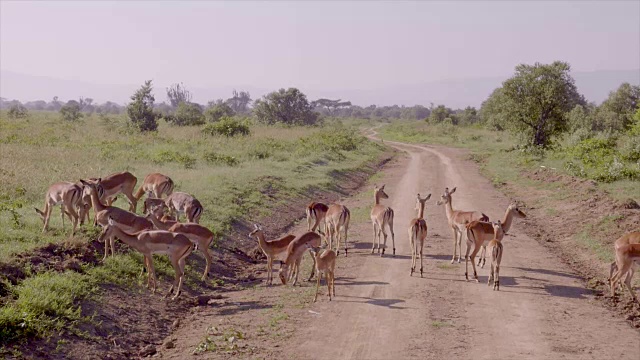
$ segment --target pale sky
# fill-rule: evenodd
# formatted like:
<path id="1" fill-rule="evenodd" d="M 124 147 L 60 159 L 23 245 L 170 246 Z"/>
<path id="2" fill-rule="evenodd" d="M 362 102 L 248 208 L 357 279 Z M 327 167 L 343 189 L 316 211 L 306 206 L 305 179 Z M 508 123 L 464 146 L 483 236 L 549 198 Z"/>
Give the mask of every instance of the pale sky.
<path id="1" fill-rule="evenodd" d="M 171 2 L 167 1 L 121 2 L 78 1 L 66 2 L 46 1 L 32 2 L 0 0 L 0 69 L 8 71 L 102 84 L 140 84 L 147 78 L 163 84 L 181 82 L 194 87 L 237 86 L 248 85 L 272 89 L 294 86 L 323 90 L 336 89 L 368 89 L 452 79 L 477 78 L 510 75 L 518 63 L 568 61 L 576 71 L 640 69 L 640 1 L 531 1 L 385 2 L 381 1 L 263 2 L 235 1 Z"/>

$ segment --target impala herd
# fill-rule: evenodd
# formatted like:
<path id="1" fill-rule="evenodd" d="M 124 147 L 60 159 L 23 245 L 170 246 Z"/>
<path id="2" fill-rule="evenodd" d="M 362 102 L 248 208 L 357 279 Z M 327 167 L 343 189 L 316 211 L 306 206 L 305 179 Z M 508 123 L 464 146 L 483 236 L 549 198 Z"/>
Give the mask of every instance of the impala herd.
<path id="1" fill-rule="evenodd" d="M 129 172 L 120 172 L 101 178 L 91 178 L 77 182 L 59 182 L 50 186 L 45 196 L 44 210 L 35 209 L 44 222 L 43 232 L 47 230 L 53 207 L 60 205 L 62 224 L 66 215 L 72 223 L 71 237 L 75 234 L 78 225 L 89 219 L 89 209 L 94 209 L 94 224 L 103 227 L 99 239 L 105 243 L 104 261 L 110 252 L 115 255 L 114 242 L 116 237 L 144 256 L 143 270 L 148 272 L 147 286 L 156 291 L 156 280 L 152 254 L 167 254 L 175 272 L 175 279 L 166 297 L 175 291 L 174 300 L 180 295 L 184 278 L 185 259 L 196 249 L 202 252 L 207 263 L 201 280 L 206 280 L 212 264 L 210 248 L 214 236 L 212 231 L 198 223 L 204 208 L 191 194 L 175 191 L 175 185 L 171 177 L 158 173 L 149 174 L 134 194 L 137 178 Z M 308 250 L 314 263 L 309 281 L 318 273 L 314 303 L 317 299 L 321 278 L 325 276 L 329 299 L 335 296 L 335 267 L 342 243 L 345 256 L 348 257 L 348 232 L 351 214 L 345 205 L 311 202 L 306 209 L 308 231 L 298 236 L 290 234 L 275 240 L 266 240 L 262 227 L 256 223 L 250 235 L 256 238 L 259 247 L 267 257 L 267 286 L 273 283 L 273 262 L 278 261 L 280 265 L 278 274 L 282 284 L 297 283 L 303 254 Z M 478 281 L 475 258 L 481 250 L 477 265 L 484 268 L 488 246 L 491 268 L 488 285 L 499 291 L 499 271 L 503 253 L 503 238 L 511 228 L 514 218 L 526 218 L 525 214 L 514 204 L 509 205 L 501 221 L 491 222 L 483 212 L 454 210 L 451 197 L 457 190 L 445 188 L 437 204 L 444 205 L 447 222 L 453 233 L 453 253 L 451 263 L 460 262 L 462 253 L 462 238 L 466 237 L 465 276 L 468 281 L 468 262 L 472 263 L 474 280 Z M 611 264 L 609 278 L 612 297 L 619 282 L 624 283 L 634 300 L 638 302 L 630 282 L 640 261 L 640 232 L 632 232 L 621 237 L 615 243 L 615 261 Z M 374 202 L 370 215 L 373 229 L 372 252 L 384 257 L 389 232 L 391 236 L 393 257 L 396 253 L 394 229 L 394 209 L 381 204 L 381 199 L 389 199 L 383 185 L 374 187 Z M 415 272 L 419 256 L 420 262 L 420 276 L 423 277 L 423 250 L 429 227 L 424 216 L 425 204 L 432 194 L 422 197 L 417 194 L 415 203 L 416 217 L 409 222 L 408 233 L 412 255 L 411 259 L 410 276 Z M 111 205 L 119 194 L 123 194 L 129 203 L 129 211 Z M 137 204 L 144 194 L 148 194 L 143 203 L 143 216 L 136 214 Z M 187 222 L 180 222 L 180 213 L 186 217 Z"/>

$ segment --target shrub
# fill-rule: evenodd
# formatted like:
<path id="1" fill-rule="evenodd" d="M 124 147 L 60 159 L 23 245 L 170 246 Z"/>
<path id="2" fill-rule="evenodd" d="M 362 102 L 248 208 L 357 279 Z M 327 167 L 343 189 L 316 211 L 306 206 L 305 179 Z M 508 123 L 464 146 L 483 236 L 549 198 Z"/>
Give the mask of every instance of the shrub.
<path id="1" fill-rule="evenodd" d="M 204 155 L 204 160 L 211 164 L 218 164 L 230 166 L 236 166 L 240 163 L 239 160 L 232 156 L 227 155 L 214 152 L 209 152 Z"/>
<path id="2" fill-rule="evenodd" d="M 59 111 L 63 120 L 72 122 L 80 120 L 83 116 L 79 104 L 75 102 L 70 102 L 65 105 L 61 107 L 60 111 Z"/>
<path id="3" fill-rule="evenodd" d="M 28 111 L 26 107 L 20 104 L 16 105 L 12 105 L 8 111 L 8 117 L 12 119 L 26 118 L 28 115 Z"/>
<path id="4" fill-rule="evenodd" d="M 640 135 L 635 135 L 637 136 L 632 136 L 624 137 L 621 142 L 620 150 L 621 156 L 624 160 L 635 162 L 640 160 Z"/>
<path id="5" fill-rule="evenodd" d="M 239 136 L 246 136 L 250 134 L 250 129 L 246 122 L 242 122 L 236 119 L 229 117 L 223 117 L 218 122 L 206 125 L 202 130 L 203 133 L 214 136 L 216 135 L 220 135 L 228 137 Z"/>
<path id="6" fill-rule="evenodd" d="M 204 116 L 208 122 L 216 122 L 220 120 L 224 117 L 231 117 L 235 116 L 235 113 L 231 107 L 225 102 L 209 107 L 205 112 Z"/>
<path id="7" fill-rule="evenodd" d="M 178 106 L 174 115 L 172 116 L 165 116 L 166 121 L 178 126 L 188 126 L 201 125 L 205 123 L 205 119 L 201 109 L 198 104 L 191 103 L 181 102 Z"/>
<path id="8" fill-rule="evenodd" d="M 151 160 L 157 164 L 172 163 L 179 163 L 183 165 L 185 169 L 190 169 L 194 168 L 197 160 L 193 157 L 187 154 L 183 154 L 173 151 L 168 150 L 164 150 L 152 156 Z"/>
<path id="9" fill-rule="evenodd" d="M 134 93 L 131 97 L 132 102 L 126 108 L 128 117 L 133 125 L 140 131 L 156 131 L 158 126 L 157 119 L 161 116 L 153 111 L 153 106 L 155 99 L 151 92 L 152 91 L 151 80 L 147 80 L 143 86 Z"/>

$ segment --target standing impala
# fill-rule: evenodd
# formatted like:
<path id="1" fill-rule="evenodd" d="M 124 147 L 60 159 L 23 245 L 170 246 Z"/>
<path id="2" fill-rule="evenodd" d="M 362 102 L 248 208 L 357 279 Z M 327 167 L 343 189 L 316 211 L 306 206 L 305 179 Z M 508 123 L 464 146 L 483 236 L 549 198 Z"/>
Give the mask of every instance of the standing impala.
<path id="1" fill-rule="evenodd" d="M 331 301 L 331 296 L 335 297 L 335 264 L 337 255 L 332 249 L 324 249 L 317 247 L 313 247 L 308 244 L 306 246 L 310 249 L 311 253 L 315 260 L 315 267 L 318 275 L 317 278 L 316 294 L 315 292 L 314 302 L 317 301 L 318 292 L 322 275 L 324 272 L 328 290 L 329 301 Z"/>
<path id="2" fill-rule="evenodd" d="M 372 221 L 374 238 L 373 241 L 371 254 L 373 254 L 376 247 L 376 237 L 377 239 L 377 245 L 378 253 L 380 253 L 380 241 L 381 233 L 384 237 L 384 242 L 380 256 L 382 257 L 385 253 L 387 237 L 386 227 L 388 226 L 391 234 L 393 247 L 393 256 L 395 256 L 396 249 L 395 248 L 395 238 L 393 228 L 394 213 L 393 209 L 380 204 L 380 198 L 388 199 L 388 195 L 384 191 L 385 185 L 382 185 L 379 189 L 376 185 L 374 188 L 374 200 L 375 202 L 370 215 Z"/>
<path id="3" fill-rule="evenodd" d="M 177 219 L 179 222 L 179 216 L 182 212 L 186 216 L 189 222 L 199 223 L 200 216 L 202 215 L 203 209 L 202 205 L 196 198 L 189 194 L 182 192 L 174 192 L 165 199 L 165 203 L 171 213 L 175 213 Z"/>
<path id="4" fill-rule="evenodd" d="M 100 200 L 98 196 L 98 188 L 102 182 L 100 178 L 95 182 L 88 182 L 80 180 L 85 187 L 84 194 L 91 196 L 92 205 L 96 214 L 96 221 L 104 228 L 108 223 L 110 217 L 121 229 L 131 232 L 136 232 L 144 230 L 153 230 L 153 223 L 149 220 L 145 218 L 117 207 L 109 206 L 105 206 Z M 105 241 L 105 252 L 103 260 L 106 259 L 110 245 L 112 257 L 115 253 L 114 244 L 115 238 L 112 236 L 107 237 L 100 237 L 109 241 Z"/>
<path id="5" fill-rule="evenodd" d="M 133 194 L 137 182 L 137 178 L 129 172 L 121 172 L 112 174 L 104 178 L 100 178 L 100 184 L 103 188 L 103 192 L 99 197 L 104 200 L 106 205 L 111 206 L 115 199 L 115 195 L 121 193 L 126 196 L 130 204 L 129 211 L 136 213 L 137 201 Z M 95 179 L 89 179 L 89 182 L 96 182 Z"/>
<path id="6" fill-rule="evenodd" d="M 494 235 L 494 239 L 490 241 L 488 247 L 491 254 L 491 265 L 490 275 L 488 279 L 488 286 L 490 286 L 493 280 L 493 290 L 499 291 L 499 275 L 500 265 L 503 254 L 503 249 L 502 240 L 504 236 L 503 228 L 501 223 L 499 220 L 495 223 L 492 223 L 493 228 L 495 233 Z M 477 278 L 474 268 L 474 276 Z"/>
<path id="7" fill-rule="evenodd" d="M 421 198 L 418 192 L 416 200 L 416 209 L 418 213 L 417 217 L 412 220 L 408 229 L 411 249 L 412 249 L 412 260 L 410 276 L 412 276 L 416 266 L 418 254 L 419 252 L 420 262 L 420 276 L 423 277 L 423 250 L 424 242 L 427 236 L 428 229 L 426 221 L 424 218 L 424 212 L 425 202 L 431 197 L 431 193 L 424 198 Z"/>
<path id="8" fill-rule="evenodd" d="M 210 246 L 214 238 L 214 234 L 207 228 L 201 225 L 194 223 L 181 223 L 169 220 L 163 221 L 157 218 L 155 214 L 151 213 L 145 217 L 151 221 L 157 229 L 184 234 L 188 238 L 197 245 L 197 250 L 202 251 L 206 261 L 206 266 L 203 274 L 201 280 L 206 281 L 212 261 L 212 256 L 210 250 Z"/>
<path id="9" fill-rule="evenodd" d="M 614 250 L 617 255 L 619 249 L 625 246 L 633 244 L 640 244 L 640 230 L 635 232 L 628 233 L 617 239 L 614 244 Z M 640 263 L 640 261 L 633 261 L 630 267 L 626 273 L 626 276 L 624 280 L 625 285 L 634 299 L 636 299 L 631 284 L 632 279 L 636 269 Z M 617 261 L 612 262 L 610 266 L 610 271 L 609 280 L 612 286 L 616 285 L 613 281 L 613 276 L 620 268 Z M 622 274 L 617 280 L 616 282 L 622 279 Z"/>
<path id="10" fill-rule="evenodd" d="M 109 216 L 107 225 L 98 240 L 103 240 L 107 238 L 116 236 L 129 246 L 143 254 L 144 258 L 144 264 L 148 271 L 148 278 L 147 287 L 149 287 L 153 279 L 153 290 L 154 294 L 156 290 L 156 277 L 153 265 L 153 254 L 167 254 L 175 272 L 175 280 L 165 297 L 170 295 L 176 287 L 176 293 L 171 300 L 175 300 L 180 295 L 184 277 L 185 259 L 192 253 L 195 245 L 183 234 L 166 231 L 156 230 L 141 231 L 131 234 L 124 231 L 118 227 L 113 219 Z"/>
<path id="11" fill-rule="evenodd" d="M 173 192 L 175 185 L 172 179 L 165 175 L 158 173 L 152 173 L 147 175 L 144 179 L 142 184 L 138 190 L 135 195 L 136 200 L 140 200 L 145 193 L 149 193 L 151 197 L 162 198 L 162 195 L 169 195 Z"/>
<path id="12" fill-rule="evenodd" d="M 482 261 L 482 268 L 484 267 L 486 260 L 486 246 L 494 237 L 494 231 L 492 223 L 481 221 L 473 221 L 467 225 L 466 230 L 467 241 L 466 258 L 469 256 L 470 250 L 473 248 L 472 258 L 474 258 L 480 248 L 482 248 L 477 265 L 481 265 Z M 526 214 L 519 209 L 516 204 L 510 204 L 507 209 L 501 223 L 503 231 L 506 235 L 510 229 L 514 218 L 526 218 Z"/>
<path id="13" fill-rule="evenodd" d="M 454 263 L 457 249 L 459 249 L 458 262 L 459 264 L 462 251 L 461 246 L 463 234 L 466 234 L 466 225 L 475 220 L 489 221 L 489 218 L 483 213 L 476 211 L 467 211 L 453 210 L 452 205 L 452 199 L 451 195 L 457 190 L 455 186 L 450 192 L 448 188 L 446 188 L 441 198 L 437 203 L 437 205 L 445 204 L 445 210 L 449 226 L 452 230 L 454 237 L 454 248 L 451 263 Z"/>
<path id="14" fill-rule="evenodd" d="M 82 203 L 82 189 L 74 183 L 68 182 L 59 182 L 51 185 L 46 194 L 45 199 L 44 212 L 36 208 L 34 209 L 42 218 L 44 222 L 43 232 L 47 231 L 51 214 L 54 206 L 60 205 L 63 228 L 64 230 L 64 215 L 67 214 L 71 221 L 73 226 L 71 236 L 73 236 L 77 227 L 79 217 L 84 217 L 84 207 Z"/>
<path id="15" fill-rule="evenodd" d="M 308 226 L 308 231 L 317 231 L 321 232 L 320 224 L 324 220 L 326 215 L 329 208 L 326 204 L 318 202 L 311 202 L 306 209 L 307 220 Z M 312 225 L 312 219 L 315 222 Z"/>
<path id="16" fill-rule="evenodd" d="M 295 236 L 290 234 L 277 240 L 266 241 L 263 230 L 258 224 L 254 224 L 254 230 L 248 235 L 257 237 L 259 246 L 267 258 L 267 285 L 271 285 L 273 277 L 272 270 L 273 260 L 282 260 L 285 258 L 287 249 L 289 245 L 295 238 Z"/>
<path id="17" fill-rule="evenodd" d="M 348 230 L 350 219 L 350 212 L 346 206 L 337 204 L 332 204 L 328 206 L 325 218 L 326 223 L 325 228 L 326 235 L 329 241 L 329 248 L 333 250 L 333 239 L 336 238 L 336 254 L 339 255 L 339 248 L 343 232 L 344 234 L 344 240 L 345 256 L 348 256 Z"/>

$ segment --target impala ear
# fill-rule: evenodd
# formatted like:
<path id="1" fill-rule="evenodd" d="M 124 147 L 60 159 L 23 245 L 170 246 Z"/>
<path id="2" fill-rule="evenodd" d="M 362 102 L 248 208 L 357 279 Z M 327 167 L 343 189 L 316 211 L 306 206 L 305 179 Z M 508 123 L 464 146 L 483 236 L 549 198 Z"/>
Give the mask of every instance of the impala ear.
<path id="1" fill-rule="evenodd" d="M 108 220 L 108 224 L 111 226 L 115 225 L 114 224 L 114 222 L 111 216 L 109 216 Z"/>
<path id="2" fill-rule="evenodd" d="M 431 192 L 430 195 L 429 193 L 425 199 L 425 201 L 430 199 L 431 195 Z"/>
<path id="3" fill-rule="evenodd" d="M 385 186 L 385 184 L 383 184 L 380 189 L 384 190 Z"/>
<path id="4" fill-rule="evenodd" d="M 456 191 L 457 187 L 455 187 L 448 193 L 451 194 L 452 194 Z"/>

